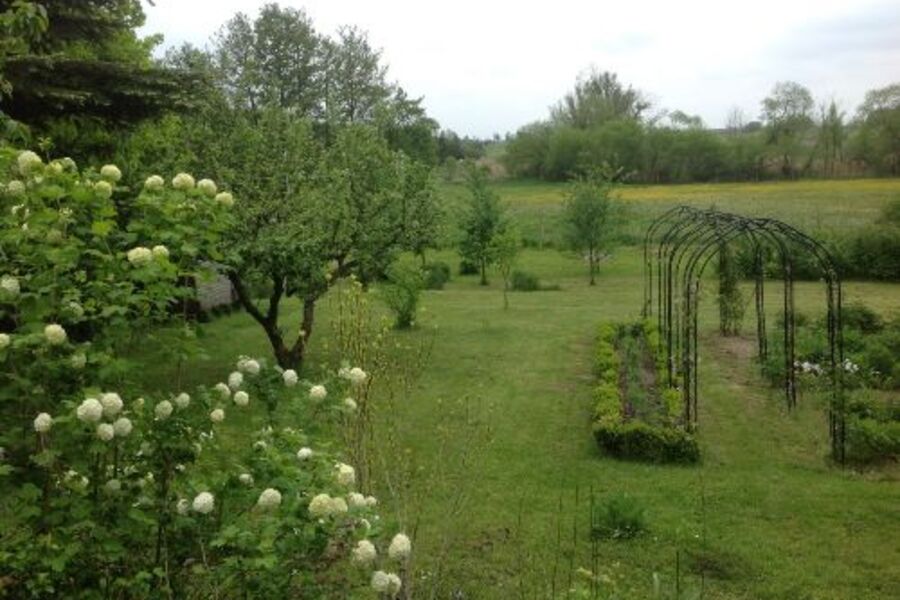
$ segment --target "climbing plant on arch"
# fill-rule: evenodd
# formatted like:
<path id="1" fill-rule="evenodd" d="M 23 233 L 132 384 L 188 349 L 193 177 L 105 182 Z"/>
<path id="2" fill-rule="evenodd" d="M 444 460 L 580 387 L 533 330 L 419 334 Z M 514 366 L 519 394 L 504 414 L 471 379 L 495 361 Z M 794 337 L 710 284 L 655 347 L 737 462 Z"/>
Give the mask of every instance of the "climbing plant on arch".
<path id="1" fill-rule="evenodd" d="M 698 303 L 702 276 L 709 262 L 730 244 L 743 243 L 751 249 L 754 260 L 754 292 L 758 356 L 763 362 L 768 355 L 765 302 L 766 257 L 773 252 L 779 263 L 778 275 L 782 281 L 784 368 L 783 386 L 788 410 L 796 408 L 797 396 L 795 356 L 794 273 L 798 258 L 811 258 L 818 269 L 824 282 L 827 313 L 828 368 L 831 386 L 829 417 L 832 453 L 842 463 L 845 456 L 845 402 L 842 377 L 843 341 L 841 322 L 841 282 L 833 258 L 821 243 L 783 222 L 766 218 L 752 218 L 730 213 L 679 206 L 664 213 L 649 226 L 644 239 L 644 298 L 642 315 L 651 318 L 655 309 L 661 338 L 659 347 L 666 360 L 668 385 L 682 391 L 685 424 L 692 430 L 697 425 L 698 374 Z"/>

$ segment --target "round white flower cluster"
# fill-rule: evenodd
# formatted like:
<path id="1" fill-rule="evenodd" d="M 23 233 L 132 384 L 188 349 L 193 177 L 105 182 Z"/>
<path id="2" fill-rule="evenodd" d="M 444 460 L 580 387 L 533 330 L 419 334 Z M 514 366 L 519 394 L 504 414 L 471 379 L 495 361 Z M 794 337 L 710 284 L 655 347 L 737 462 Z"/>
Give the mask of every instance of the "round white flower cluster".
<path id="1" fill-rule="evenodd" d="M 238 390 L 243 383 L 243 376 L 241 372 L 235 371 L 230 374 L 228 378 L 228 387 L 232 390 Z"/>
<path id="2" fill-rule="evenodd" d="M 219 423 L 223 422 L 225 418 L 225 414 L 223 409 L 218 408 L 213 410 L 210 414 L 210 418 L 213 423 Z"/>
<path id="3" fill-rule="evenodd" d="M 176 506 L 176 510 L 178 514 L 183 516 L 188 514 L 191 504 L 187 499 L 182 498 L 178 500 Z"/>
<path id="4" fill-rule="evenodd" d="M 17 158 L 17 165 L 20 173 L 27 176 L 34 171 L 39 169 L 43 164 L 42 160 L 39 155 L 31 151 L 22 151 Z"/>
<path id="5" fill-rule="evenodd" d="M 214 389 L 220 396 L 222 400 L 226 400 L 230 399 L 231 395 L 231 390 L 227 384 L 220 382 L 215 385 Z"/>
<path id="6" fill-rule="evenodd" d="M 33 424 L 35 432 L 42 433 L 47 433 L 51 429 L 53 422 L 52 416 L 45 412 L 41 412 L 34 420 Z"/>
<path id="7" fill-rule="evenodd" d="M 160 420 L 164 420 L 171 416 L 174 409 L 173 405 L 167 400 L 160 401 L 155 407 L 154 411 L 156 418 Z"/>
<path id="8" fill-rule="evenodd" d="M 121 412 L 124 404 L 121 398 L 117 393 L 111 392 L 101 394 L 100 398 L 100 402 L 103 407 L 103 416 L 109 418 L 114 416 Z"/>
<path id="9" fill-rule="evenodd" d="M 214 509 L 214 496 L 208 492 L 201 492 L 193 499 L 192 507 L 194 511 L 205 515 L 211 513 Z"/>
<path id="10" fill-rule="evenodd" d="M 184 191 L 189 190 L 195 187 L 195 179 L 189 174 L 181 172 L 177 174 L 172 181 L 173 188 Z"/>
<path id="11" fill-rule="evenodd" d="M 369 375 L 360 367 L 343 367 L 338 370 L 338 375 L 342 378 L 349 380 L 354 385 L 360 385 L 366 381 Z"/>
<path id="12" fill-rule="evenodd" d="M 112 195 L 113 189 L 110 183 L 104 180 L 96 182 L 93 187 L 94 191 L 100 198 L 105 199 L 109 199 Z"/>
<path id="13" fill-rule="evenodd" d="M 248 393 L 244 391 L 238 391 L 234 394 L 233 401 L 237 406 L 244 407 L 248 405 L 250 400 Z"/>
<path id="14" fill-rule="evenodd" d="M 118 182 L 122 178 L 122 174 L 120 170 L 116 165 L 112 164 L 108 164 L 101 167 L 100 174 L 103 179 L 114 183 Z"/>
<path id="15" fill-rule="evenodd" d="M 338 484 L 347 487 L 353 486 L 355 482 L 355 470 L 352 466 L 342 463 L 337 463 L 335 467 L 335 479 Z"/>
<path id="16" fill-rule="evenodd" d="M 282 374 L 282 378 L 284 383 L 287 387 L 291 387 L 295 386 L 298 382 L 298 375 L 295 370 L 291 369 L 287 369 Z"/>
<path id="17" fill-rule="evenodd" d="M 849 359 L 845 359 L 842 365 L 845 371 L 849 373 L 854 374 L 859 371 L 859 365 L 853 362 Z"/>
<path id="18" fill-rule="evenodd" d="M 198 189 L 206 195 L 210 197 L 214 197 L 217 192 L 217 187 L 214 181 L 210 179 L 201 179 L 197 184 Z"/>
<path id="19" fill-rule="evenodd" d="M 167 260 L 170 255 L 169 251 L 167 247 L 163 245 L 156 245 L 151 250 L 153 257 L 162 260 Z"/>
<path id="20" fill-rule="evenodd" d="M 273 488 L 266 488 L 260 495 L 257 502 L 258 507 L 263 510 L 271 510 L 280 506 L 282 500 L 282 496 L 280 492 Z"/>
<path id="21" fill-rule="evenodd" d="M 115 435 L 115 430 L 112 424 L 106 423 L 100 423 L 96 429 L 96 434 L 99 439 L 105 442 L 107 442 L 113 439 Z"/>
<path id="22" fill-rule="evenodd" d="M 76 415 L 78 419 L 86 423 L 96 423 L 102 418 L 103 412 L 103 405 L 95 398 L 87 398 L 80 404 L 76 410 Z"/>
<path id="23" fill-rule="evenodd" d="M 309 392 L 309 396 L 312 400 L 317 401 L 324 400 L 327 396 L 327 390 L 324 385 L 315 385 L 310 388 Z"/>
<path id="24" fill-rule="evenodd" d="M 140 246 L 132 249 L 127 252 L 127 260 L 132 264 L 136 266 L 144 265 L 150 263 L 153 259 L 153 252 L 148 248 Z"/>
<path id="25" fill-rule="evenodd" d="M 26 189 L 25 185 L 22 181 L 18 180 L 12 180 L 7 184 L 6 188 L 6 192 L 11 196 L 16 197 L 20 196 L 24 194 Z M 14 211 L 13 214 L 17 214 Z"/>
<path id="26" fill-rule="evenodd" d="M 388 573 L 379 570 L 373 573 L 371 584 L 372 589 L 381 594 L 385 594 L 391 597 L 396 597 L 402 586 L 402 582 L 398 575 L 392 573 Z"/>
<path id="27" fill-rule="evenodd" d="M 347 497 L 348 503 L 351 508 L 365 508 L 367 505 L 365 496 L 363 494 L 356 492 L 350 492 Z"/>
<path id="28" fill-rule="evenodd" d="M 243 473 L 239 476 L 239 480 L 242 484 L 247 485 L 252 485 L 254 481 L 254 480 L 251 474 L 247 473 Z"/>
<path id="29" fill-rule="evenodd" d="M 349 510 L 346 502 L 343 498 L 337 497 L 331 497 L 328 493 L 323 493 L 315 496 L 310 502 L 308 509 L 311 515 L 317 518 L 322 518 L 345 513 Z"/>
<path id="30" fill-rule="evenodd" d="M 350 412 L 355 412 L 358 407 L 356 401 L 350 397 L 346 397 L 343 402 L 343 406 Z"/>
<path id="31" fill-rule="evenodd" d="M 66 342 L 67 338 L 67 334 L 64 328 L 57 324 L 49 324 L 44 329 L 44 335 L 49 344 L 54 345 L 60 345 Z"/>
<path id="32" fill-rule="evenodd" d="M 261 370 L 260 363 L 256 360 L 245 356 L 241 356 L 236 364 L 238 371 L 252 375 L 257 375 Z"/>
<path id="33" fill-rule="evenodd" d="M 372 564 L 375 560 L 377 556 L 377 552 L 375 547 L 370 540 L 363 539 L 358 542 L 356 547 L 352 551 L 352 560 L 355 564 L 364 566 Z"/>
<path id="34" fill-rule="evenodd" d="M 182 409 L 186 408 L 189 406 L 191 399 L 190 395 L 184 392 L 183 392 L 174 397 L 174 403 L 177 408 Z"/>
<path id="35" fill-rule="evenodd" d="M 232 207 L 234 204 L 234 199 L 231 193 L 227 192 L 221 192 L 215 195 L 215 201 L 222 205 L 226 207 Z"/>
<path id="36" fill-rule="evenodd" d="M 7 296 L 16 297 L 20 294 L 21 289 L 20 284 L 17 278 L 9 275 L 4 275 L 0 280 L 0 287 Z"/>
<path id="37" fill-rule="evenodd" d="M 391 559 L 402 561 L 407 560 L 411 553 L 411 542 L 408 536 L 402 533 L 397 533 L 392 540 L 388 550 L 388 554 Z"/>
<path id="38" fill-rule="evenodd" d="M 307 447 L 304 447 L 297 451 L 297 458 L 302 461 L 307 460 L 313 456 L 313 450 Z"/>
<path id="39" fill-rule="evenodd" d="M 794 365 L 795 369 L 805 373 L 811 374 L 815 376 L 820 376 L 825 372 L 820 365 L 806 361 L 801 362 L 795 362 Z"/>
<path id="40" fill-rule="evenodd" d="M 71 356 L 70 361 L 71 366 L 75 369 L 83 369 L 87 363 L 87 359 L 86 355 L 82 352 L 78 352 Z"/>
<path id="41" fill-rule="evenodd" d="M 114 495 L 121 491 L 121 482 L 117 479 L 110 479 L 104 486 L 104 491 L 109 494 Z"/>
<path id="42" fill-rule="evenodd" d="M 127 437 L 131 433 L 133 426 L 131 420 L 126 417 L 121 417 L 112 424 L 115 436 L 120 437 Z"/>
<path id="43" fill-rule="evenodd" d="M 4 350 L 9 346 L 11 342 L 11 338 L 8 334 L 4 333 L 0 333 L 0 350 Z"/>
<path id="44" fill-rule="evenodd" d="M 164 181 L 162 177 L 158 175 L 151 175 L 145 180 L 144 184 L 144 188 L 149 191 L 154 192 L 162 190 L 164 186 Z"/>

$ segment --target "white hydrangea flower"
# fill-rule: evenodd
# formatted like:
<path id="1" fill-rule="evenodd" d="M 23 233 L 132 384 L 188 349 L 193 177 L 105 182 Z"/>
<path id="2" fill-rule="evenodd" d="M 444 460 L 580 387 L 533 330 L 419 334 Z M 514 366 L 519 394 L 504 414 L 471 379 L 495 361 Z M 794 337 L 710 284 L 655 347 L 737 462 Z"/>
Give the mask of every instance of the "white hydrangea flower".
<path id="1" fill-rule="evenodd" d="M 81 304 L 75 301 L 70 301 L 66 306 L 66 310 L 70 315 L 76 319 L 81 319 L 84 315 L 84 309 Z"/>
<path id="2" fill-rule="evenodd" d="M 368 377 L 367 373 L 362 369 L 358 367 L 353 367 L 348 373 L 348 379 L 355 385 L 359 385 L 365 382 Z"/>
<path id="3" fill-rule="evenodd" d="M 311 515 L 317 518 L 323 518 L 329 516 L 332 512 L 332 499 L 329 494 L 323 493 L 315 496 L 310 502 L 308 509 Z"/>
<path id="4" fill-rule="evenodd" d="M 160 420 L 164 420 L 168 418 L 172 413 L 174 409 L 173 405 L 167 400 L 163 400 L 158 403 L 155 407 L 154 412 L 156 417 Z"/>
<path id="5" fill-rule="evenodd" d="M 358 524 L 362 526 L 366 531 L 368 533 L 371 529 L 371 523 L 366 518 L 362 518 L 358 520 Z"/>
<path id="6" fill-rule="evenodd" d="M 26 189 L 25 185 L 22 181 L 18 180 L 12 180 L 7 184 L 6 189 L 7 193 L 12 196 L 16 197 L 24 195 Z"/>
<path id="7" fill-rule="evenodd" d="M 297 451 L 297 458 L 302 461 L 307 460 L 312 457 L 313 453 L 312 448 L 304 447 Z"/>
<path id="8" fill-rule="evenodd" d="M 342 514 L 348 512 L 348 506 L 346 502 L 343 498 L 339 497 L 335 497 L 331 499 L 331 510 L 332 514 Z"/>
<path id="9" fill-rule="evenodd" d="M 113 189 L 109 182 L 100 180 L 93 185 L 93 188 L 96 194 L 103 199 L 109 199 L 112 195 Z"/>
<path id="10" fill-rule="evenodd" d="M 101 420 L 103 412 L 103 406 L 100 401 L 94 398 L 86 398 L 79 406 L 76 410 L 76 415 L 78 419 L 86 423 L 93 423 Z"/>
<path id="11" fill-rule="evenodd" d="M 175 397 L 174 402 L 178 409 L 182 409 L 186 408 L 190 405 L 191 398 L 189 394 L 182 392 Z"/>
<path id="12" fill-rule="evenodd" d="M 151 250 L 153 257 L 162 260 L 168 259 L 170 255 L 169 251 L 167 247 L 163 245 L 156 245 Z"/>
<path id="13" fill-rule="evenodd" d="M 67 338 L 67 334 L 64 328 L 58 324 L 49 324 L 44 329 L 44 335 L 49 344 L 54 345 L 60 345 L 66 342 Z"/>
<path id="14" fill-rule="evenodd" d="M 122 174 L 120 169 L 116 165 L 112 164 L 108 164 L 101 167 L 100 174 L 102 178 L 113 183 L 118 182 L 122 178 Z"/>
<path id="15" fill-rule="evenodd" d="M 355 469 L 351 466 L 344 463 L 337 463 L 335 470 L 335 479 L 340 486 L 351 487 L 355 482 Z"/>
<path id="16" fill-rule="evenodd" d="M 49 431 L 52 427 L 53 421 L 52 417 L 46 412 L 41 412 L 34 420 L 33 424 L 35 432 L 41 433 L 45 433 Z"/>
<path id="17" fill-rule="evenodd" d="M 190 502 L 186 499 L 182 498 L 178 500 L 176 506 L 176 510 L 178 514 L 183 516 L 188 514 L 190 507 Z"/>
<path id="18" fill-rule="evenodd" d="M 291 369 L 287 369 L 282 373 L 282 377 L 284 384 L 288 387 L 292 387 L 296 385 L 298 381 L 298 375 L 295 370 Z"/>
<path id="19" fill-rule="evenodd" d="M 10 346 L 11 338 L 8 334 L 4 333 L 0 333 L 0 350 L 3 350 Z"/>
<path id="20" fill-rule="evenodd" d="M 355 564 L 365 566 L 373 563 L 377 556 L 377 552 L 375 546 L 368 540 L 359 540 L 352 552 L 352 560 Z"/>
<path id="21" fill-rule="evenodd" d="M 254 449 L 259 450 L 264 450 L 268 447 L 267 446 L 266 442 L 262 440 L 258 440 L 253 445 Z"/>
<path id="22" fill-rule="evenodd" d="M 194 188 L 195 184 L 195 180 L 190 174 L 184 173 L 179 173 L 173 178 L 172 182 L 172 186 L 176 189 L 185 191 Z"/>
<path id="23" fill-rule="evenodd" d="M 277 490 L 273 488 L 266 488 L 260 495 L 258 499 L 257 506 L 264 510 L 270 510 L 276 508 L 281 504 L 282 498 L 281 493 Z"/>
<path id="24" fill-rule="evenodd" d="M 109 479 L 104 486 L 104 490 L 110 494 L 115 494 L 121 491 L 121 482 L 117 479 Z"/>
<path id="25" fill-rule="evenodd" d="M 399 593 L 402 586 L 402 582 L 399 576 L 394 573 L 388 573 L 388 586 L 387 593 L 392 597 L 396 597 Z"/>
<path id="26" fill-rule="evenodd" d="M 148 190 L 153 192 L 161 190 L 164 186 L 164 182 L 163 178 L 158 175 L 151 175 L 145 180 L 144 184 L 144 188 Z"/>
<path id="27" fill-rule="evenodd" d="M 351 412 L 355 412 L 358 408 L 355 400 L 350 397 L 344 398 L 343 404 L 346 409 Z"/>
<path id="28" fill-rule="evenodd" d="M 351 492 L 347 497 L 349 506 L 352 508 L 362 508 L 366 507 L 366 500 L 364 495 L 360 493 L 356 492 Z"/>
<path id="29" fill-rule="evenodd" d="M 108 423 L 100 423 L 96 429 L 96 434 L 99 439 L 105 442 L 107 442 L 113 439 L 115 435 L 115 431 L 113 426 Z"/>
<path id="30" fill-rule="evenodd" d="M 315 401 L 319 401 L 324 400 L 327 396 L 327 391 L 324 385 L 315 385 L 310 388 L 309 395 L 310 398 Z"/>
<path id="31" fill-rule="evenodd" d="M 242 484 L 247 485 L 252 485 L 254 480 L 253 479 L 252 475 L 248 473 L 243 473 L 239 476 L 239 480 Z"/>
<path id="32" fill-rule="evenodd" d="M 377 504 L 377 500 L 375 497 L 370 495 L 366 497 L 366 505 L 371 508 L 375 507 Z"/>
<path id="33" fill-rule="evenodd" d="M 113 423 L 113 427 L 115 436 L 120 437 L 126 437 L 132 432 L 133 426 L 131 420 L 126 417 L 121 417 Z"/>
<path id="34" fill-rule="evenodd" d="M 228 207 L 232 207 L 234 204 L 234 199 L 231 193 L 227 192 L 219 192 L 215 197 L 215 201 L 224 206 Z"/>
<path id="35" fill-rule="evenodd" d="M 143 397 L 138 397 L 132 404 L 132 405 L 135 410 L 142 410 L 145 404 L 145 401 Z"/>
<path id="36" fill-rule="evenodd" d="M 122 410 L 124 404 L 119 394 L 112 392 L 101 394 L 100 401 L 103 407 L 103 415 L 108 418 L 115 416 Z"/>
<path id="37" fill-rule="evenodd" d="M 22 151 L 17 158 L 17 164 L 19 171 L 22 175 L 27 175 L 40 168 L 43 164 L 42 160 L 39 155 L 31 151 Z"/>
<path id="38" fill-rule="evenodd" d="M 408 536 L 402 533 L 399 533 L 394 536 L 388 549 L 388 554 L 391 559 L 398 560 L 405 560 L 409 558 L 411 551 L 411 542 Z"/>
<path id="39" fill-rule="evenodd" d="M 192 505 L 193 510 L 201 514 L 208 514 L 212 512 L 214 508 L 214 496 L 208 492 L 202 492 L 194 498 Z"/>
<path id="40" fill-rule="evenodd" d="M 227 384 L 220 382 L 214 386 L 215 391 L 219 394 L 222 400 L 227 400 L 231 398 L 231 390 Z"/>
<path id="41" fill-rule="evenodd" d="M 234 394 L 234 402 L 237 406 L 244 407 L 248 405 L 250 399 L 248 393 L 244 391 L 239 391 Z"/>
<path id="42" fill-rule="evenodd" d="M 248 357 L 241 357 L 237 362 L 237 367 L 239 371 L 253 375 L 258 374 L 260 370 L 260 366 L 259 362 L 255 360 Z"/>
<path id="43" fill-rule="evenodd" d="M 15 297 L 19 295 L 21 290 L 19 281 L 15 276 L 5 275 L 0 280 L 0 287 L 8 296 Z"/>
<path id="44" fill-rule="evenodd" d="M 54 160 L 50 162 L 48 166 L 52 174 L 59 175 L 63 173 L 65 169 L 64 165 L 58 160 Z"/>
<path id="45" fill-rule="evenodd" d="M 210 419 L 215 423 L 220 423 L 224 420 L 225 416 L 224 410 L 218 408 L 211 411 L 210 415 Z"/>
<path id="46" fill-rule="evenodd" d="M 373 573 L 371 581 L 371 586 L 374 591 L 380 594 L 387 594 L 389 591 L 391 583 L 389 576 L 386 572 L 379 570 Z"/>
<path id="47" fill-rule="evenodd" d="M 228 385 L 231 390 L 238 390 L 241 386 L 243 382 L 243 374 L 237 371 L 230 373 L 228 380 Z"/>
<path id="48" fill-rule="evenodd" d="M 339 368 L 338 372 L 338 376 L 343 379 L 349 379 L 349 376 L 350 368 L 346 366 L 343 366 Z"/>
<path id="49" fill-rule="evenodd" d="M 153 252 L 148 248 L 140 246 L 132 249 L 127 252 L 127 259 L 132 265 L 139 266 L 147 264 L 151 262 L 153 258 Z"/>
<path id="50" fill-rule="evenodd" d="M 217 191 L 217 187 L 214 181 L 210 179 L 202 179 L 197 182 L 197 188 L 206 195 L 212 197 L 216 195 Z"/>

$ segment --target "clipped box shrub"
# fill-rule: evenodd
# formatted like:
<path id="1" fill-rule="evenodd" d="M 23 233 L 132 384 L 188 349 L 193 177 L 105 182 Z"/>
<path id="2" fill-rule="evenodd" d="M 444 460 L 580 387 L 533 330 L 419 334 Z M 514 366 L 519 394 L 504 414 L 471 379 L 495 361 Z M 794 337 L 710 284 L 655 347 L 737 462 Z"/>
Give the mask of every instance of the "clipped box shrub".
<path id="1" fill-rule="evenodd" d="M 538 277 L 532 273 L 527 272 L 525 271 L 517 270 L 512 273 L 511 282 L 512 290 L 529 292 L 530 291 L 537 291 L 541 290 L 541 285 Z"/>
<path id="2" fill-rule="evenodd" d="M 900 420 L 882 421 L 871 418 L 852 417 L 847 420 L 846 439 L 846 456 L 849 461 L 863 463 L 900 458 Z"/>
<path id="3" fill-rule="evenodd" d="M 670 427 L 658 427 L 636 420 L 632 420 L 624 423 L 609 424 L 599 420 L 594 426 L 594 436 L 601 449 L 610 456 L 660 463 L 693 463 L 699 461 L 700 457 L 699 447 L 694 437 L 681 429 Z"/>

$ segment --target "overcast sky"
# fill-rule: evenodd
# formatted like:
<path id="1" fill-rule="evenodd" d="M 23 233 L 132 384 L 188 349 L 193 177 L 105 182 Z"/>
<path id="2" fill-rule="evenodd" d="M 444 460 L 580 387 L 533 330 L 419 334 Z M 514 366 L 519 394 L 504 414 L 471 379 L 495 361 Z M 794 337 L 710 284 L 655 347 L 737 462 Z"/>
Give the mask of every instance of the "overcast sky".
<path id="1" fill-rule="evenodd" d="M 792 79 L 810 88 L 818 102 L 834 99 L 851 114 L 867 90 L 900 81 L 900 3 L 896 0 L 756 0 L 752 3 L 715 0 L 601 2 L 597 0 L 510 1 L 472 0 L 282 0 L 281 5 L 305 8 L 320 33 L 332 34 L 340 24 L 356 25 L 368 31 L 372 45 L 382 49 L 390 79 L 399 83 L 413 96 L 423 96 L 426 109 L 447 129 L 482 137 L 509 132 L 547 115 L 548 108 L 572 87 L 579 73 L 592 66 L 617 72 L 620 79 L 648 93 L 657 108 L 677 109 L 702 116 L 710 127 L 722 126 L 731 107 L 741 107 L 750 119 L 758 117 L 760 101 L 778 80 Z M 166 47 L 188 41 L 201 47 L 238 10 L 254 16 L 264 0 L 155 0 L 155 6 L 145 5 L 148 21 L 141 33 L 164 33 Z"/>

